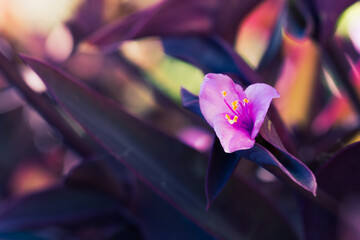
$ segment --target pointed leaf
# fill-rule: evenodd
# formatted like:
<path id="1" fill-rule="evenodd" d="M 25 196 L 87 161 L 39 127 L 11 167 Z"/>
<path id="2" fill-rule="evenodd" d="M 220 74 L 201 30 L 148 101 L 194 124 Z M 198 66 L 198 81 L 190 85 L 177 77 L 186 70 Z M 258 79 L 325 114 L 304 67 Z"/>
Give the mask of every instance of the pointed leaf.
<path id="1" fill-rule="evenodd" d="M 253 162 L 266 169 L 281 179 L 283 179 L 288 182 L 294 182 L 299 186 L 311 192 L 315 195 L 317 186 L 315 178 L 312 172 L 302 163 L 297 159 L 290 156 L 284 155 L 281 159 L 277 159 L 274 155 L 258 143 L 255 143 L 254 147 L 250 149 L 237 151 L 227 155 L 220 146 L 215 142 L 211 160 L 209 164 L 206 185 L 206 189 L 208 204 L 208 208 L 211 203 L 218 195 L 226 184 L 231 176 L 232 173 L 235 169 L 240 159 L 241 158 L 245 158 Z"/>
<path id="2" fill-rule="evenodd" d="M 113 102 L 106 100 L 75 80 L 39 61 L 28 57 L 22 57 L 40 75 L 59 103 L 82 125 L 86 128 L 88 132 L 124 164 L 161 196 L 202 228 L 210 232 L 220 239 L 241 239 L 250 235 L 254 238 L 260 239 L 269 236 L 279 239 L 298 239 L 288 224 L 267 201 L 243 182 L 233 182 L 227 186 L 222 197 L 213 206 L 210 211 L 206 211 L 206 202 L 203 185 L 205 178 L 206 165 L 204 156 L 174 139 L 151 127 L 123 111 Z M 257 226 L 261 226 L 261 231 L 256 231 Z"/>

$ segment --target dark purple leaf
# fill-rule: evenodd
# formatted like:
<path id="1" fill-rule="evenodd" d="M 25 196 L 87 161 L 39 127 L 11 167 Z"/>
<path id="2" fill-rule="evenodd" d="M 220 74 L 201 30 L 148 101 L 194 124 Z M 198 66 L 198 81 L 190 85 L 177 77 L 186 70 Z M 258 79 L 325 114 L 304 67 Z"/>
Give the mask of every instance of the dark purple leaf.
<path id="1" fill-rule="evenodd" d="M 216 139 L 214 146 L 211 159 L 208 169 L 206 184 L 206 189 L 208 204 L 210 204 L 218 195 L 226 184 L 241 158 L 245 158 L 255 163 L 271 172 L 276 176 L 289 182 L 294 182 L 301 187 L 311 192 L 315 195 L 317 186 L 315 178 L 312 172 L 301 162 L 293 156 L 284 154 L 282 158 L 277 159 L 272 153 L 256 142 L 253 148 L 246 150 L 242 150 L 229 154 L 225 153 L 217 140 Z"/>
<path id="2" fill-rule="evenodd" d="M 227 184 L 222 195 L 209 211 L 206 210 L 206 200 L 204 192 L 204 185 L 206 170 L 206 161 L 205 156 L 184 145 L 176 140 L 145 124 L 125 112 L 114 103 L 93 92 L 79 82 L 36 60 L 28 57 L 22 57 L 39 74 L 59 103 L 82 125 L 86 128 L 88 132 L 124 164 L 161 196 L 198 225 L 220 239 L 239 239 L 249 236 L 260 239 L 271 235 L 274 239 L 298 239 L 287 222 L 282 218 L 270 204 L 244 182 L 238 181 Z M 261 226 L 261 231 L 255 230 Z"/>
<path id="3" fill-rule="evenodd" d="M 260 2 L 247 0 L 241 1 L 233 0 L 229 0 L 225 2 L 217 0 L 201 0 L 197 1 L 187 0 L 165 0 L 156 5 L 141 11 L 135 13 L 123 19 L 121 19 L 101 29 L 93 34 L 88 40 L 89 43 L 94 44 L 103 49 L 115 49 L 122 41 L 151 36 L 162 36 L 201 35 L 207 35 L 216 33 L 231 44 L 235 39 L 238 25 L 243 17 Z"/>
<path id="4" fill-rule="evenodd" d="M 202 116 L 199 104 L 199 98 L 198 96 L 193 94 L 187 90 L 183 88 L 181 88 L 181 96 L 182 106 L 188 110 L 202 117 L 204 116 Z"/>
<path id="5" fill-rule="evenodd" d="M 323 191 L 330 200 L 336 204 L 332 205 L 341 205 L 343 209 L 346 208 L 358 211 L 360 211 L 353 206 L 349 205 L 348 201 L 353 197 L 358 197 L 360 193 L 360 163 L 359 159 L 360 151 L 360 142 L 352 144 L 340 151 L 325 164 L 316 174 L 319 186 L 319 190 Z M 307 239 L 341 239 L 335 237 L 339 235 L 340 223 L 348 226 L 356 240 L 356 230 L 358 235 L 360 230 L 355 228 L 355 222 L 345 222 L 340 219 L 348 216 L 341 216 L 338 208 L 330 208 L 322 207 L 312 202 L 306 201 L 304 221 L 306 228 Z"/>
<path id="6" fill-rule="evenodd" d="M 269 151 L 259 144 L 255 144 L 252 149 L 242 151 L 238 151 L 239 156 L 246 158 L 256 163 L 271 172 L 276 176 L 282 177 L 284 173 L 287 176 L 289 180 L 293 181 L 301 187 L 311 192 L 316 195 L 317 184 L 315 177 L 311 171 L 301 161 L 294 157 L 290 155 L 284 153 L 284 157 L 278 159 L 273 156 Z"/>
<path id="7" fill-rule="evenodd" d="M 126 215 L 124 210 L 115 198 L 111 198 L 105 195 L 93 192 L 82 190 L 69 189 L 61 187 L 57 187 L 20 198 L 14 200 L 8 204 L 8 206 L 3 208 L 0 214 L 0 231 L 8 231 L 25 229 L 30 228 L 37 228 L 55 225 L 74 225 L 90 221 L 95 219 L 104 221 L 107 219 L 121 219 Z"/>

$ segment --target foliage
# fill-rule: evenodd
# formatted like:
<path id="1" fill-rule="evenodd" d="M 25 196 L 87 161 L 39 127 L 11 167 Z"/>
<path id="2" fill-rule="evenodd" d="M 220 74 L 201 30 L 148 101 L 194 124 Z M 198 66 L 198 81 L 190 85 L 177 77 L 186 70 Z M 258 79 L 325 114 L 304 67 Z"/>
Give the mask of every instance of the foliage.
<path id="1" fill-rule="evenodd" d="M 34 30 L 19 32 L 15 26 L 0 27 L 0 197 L 0 239 L 301 239 L 360 239 L 360 169 L 358 155 L 360 148 L 358 141 L 360 108 L 359 87 L 359 52 L 354 39 L 335 32 L 341 14 L 357 1 L 233 0 L 165 0 L 142 7 L 123 2 L 117 4 L 110 1 L 92 0 L 80 2 L 71 17 L 44 35 Z M 224 115 L 224 108 L 229 112 L 231 103 L 237 116 Z M 234 128 L 238 121 L 247 126 L 246 130 Z M 229 87 L 224 97 L 220 95 L 223 87 Z M 215 113 L 222 116 L 220 125 Z"/>

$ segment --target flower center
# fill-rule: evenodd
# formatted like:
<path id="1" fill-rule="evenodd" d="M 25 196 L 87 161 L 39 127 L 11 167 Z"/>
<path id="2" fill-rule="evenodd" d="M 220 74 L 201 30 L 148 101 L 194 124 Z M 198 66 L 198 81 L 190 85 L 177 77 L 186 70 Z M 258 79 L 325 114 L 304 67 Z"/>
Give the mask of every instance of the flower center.
<path id="1" fill-rule="evenodd" d="M 239 103 L 239 100 L 232 101 L 230 105 L 226 99 L 227 93 L 226 91 L 222 91 L 221 93 L 224 99 L 225 104 L 226 104 L 233 116 L 233 118 L 231 118 L 229 114 L 225 114 L 225 117 L 231 125 L 235 124 L 236 123 L 243 128 L 250 130 L 251 130 L 252 126 L 252 121 L 250 117 L 249 106 L 248 108 L 249 99 L 245 98 Z"/>

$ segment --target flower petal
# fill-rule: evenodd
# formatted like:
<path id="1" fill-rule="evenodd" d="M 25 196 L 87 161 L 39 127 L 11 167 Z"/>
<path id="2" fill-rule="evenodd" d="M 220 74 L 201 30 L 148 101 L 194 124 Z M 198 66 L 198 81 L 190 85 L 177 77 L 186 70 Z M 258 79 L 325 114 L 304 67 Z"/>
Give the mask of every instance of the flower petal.
<path id="1" fill-rule="evenodd" d="M 223 148 L 226 153 L 231 153 L 235 151 L 248 149 L 253 147 L 255 140 L 250 138 L 250 132 L 246 130 L 241 128 L 237 125 L 231 125 L 228 121 L 223 114 L 220 114 L 215 117 L 214 124 L 214 129 L 217 136 L 218 137 Z"/>
<path id="2" fill-rule="evenodd" d="M 221 74 L 215 74 L 211 73 L 206 75 L 200 89 L 199 98 L 200 108 L 203 115 L 209 124 L 214 128 L 214 120 L 217 115 L 229 112 L 229 109 L 224 102 L 224 97 L 221 93 L 226 90 L 226 97 L 230 102 L 234 101 L 240 97 L 245 96 L 244 92 L 240 85 L 235 84 L 232 79 L 225 75 Z"/>
<path id="3" fill-rule="evenodd" d="M 246 96 L 249 100 L 249 106 L 254 124 L 251 134 L 251 138 L 254 139 L 258 133 L 263 122 L 271 102 L 273 98 L 278 98 L 280 96 L 276 89 L 266 84 L 258 83 L 257 84 L 253 84 L 248 87 L 245 91 Z"/>

